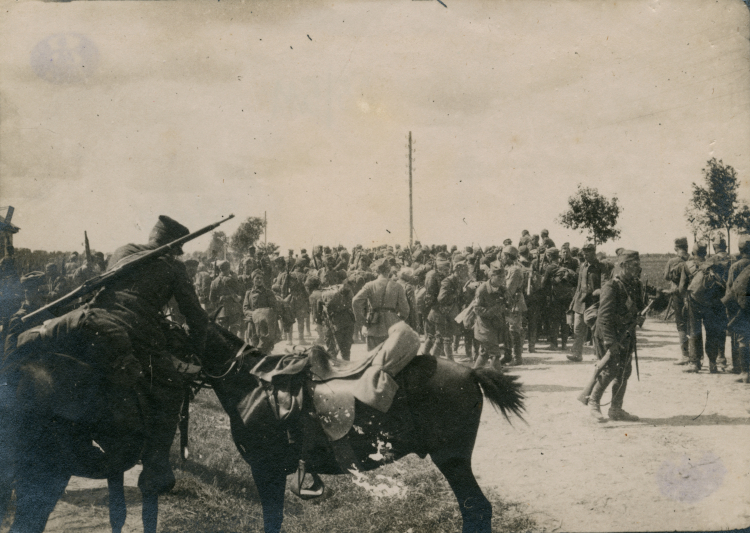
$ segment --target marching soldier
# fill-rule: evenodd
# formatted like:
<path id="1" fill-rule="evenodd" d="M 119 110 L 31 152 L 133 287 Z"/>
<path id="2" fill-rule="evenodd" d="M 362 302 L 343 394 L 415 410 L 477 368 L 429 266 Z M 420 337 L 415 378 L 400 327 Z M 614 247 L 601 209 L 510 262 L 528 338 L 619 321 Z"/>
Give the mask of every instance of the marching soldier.
<path id="1" fill-rule="evenodd" d="M 612 383 L 612 400 L 608 413 L 609 419 L 617 421 L 638 421 L 638 417 L 627 412 L 622 408 L 628 380 L 632 371 L 632 355 L 635 349 L 635 327 L 641 323 L 642 319 L 639 315 L 644 306 L 637 281 L 640 275 L 640 264 L 638 251 L 625 250 L 616 258 L 617 266 L 613 278 L 605 283 L 602 288 L 594 336 L 597 358 L 602 359 L 608 351 L 611 355 L 607 363 L 602 367 L 588 401 L 591 414 L 597 421 L 605 421 L 600 408 L 600 401 L 607 387 Z"/>

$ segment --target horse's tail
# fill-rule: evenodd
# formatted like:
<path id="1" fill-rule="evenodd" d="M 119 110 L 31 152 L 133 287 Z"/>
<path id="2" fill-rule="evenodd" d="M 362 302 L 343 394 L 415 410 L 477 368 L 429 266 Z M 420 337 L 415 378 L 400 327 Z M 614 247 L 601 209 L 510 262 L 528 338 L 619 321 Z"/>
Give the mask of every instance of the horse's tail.
<path id="1" fill-rule="evenodd" d="M 525 396 L 521 390 L 522 385 L 517 381 L 518 377 L 506 374 L 487 368 L 478 368 L 471 371 L 472 375 L 481 388 L 485 396 L 495 408 L 500 410 L 504 417 L 510 422 L 509 412 L 517 416 L 523 420 L 522 412 L 525 410 L 524 404 Z"/>

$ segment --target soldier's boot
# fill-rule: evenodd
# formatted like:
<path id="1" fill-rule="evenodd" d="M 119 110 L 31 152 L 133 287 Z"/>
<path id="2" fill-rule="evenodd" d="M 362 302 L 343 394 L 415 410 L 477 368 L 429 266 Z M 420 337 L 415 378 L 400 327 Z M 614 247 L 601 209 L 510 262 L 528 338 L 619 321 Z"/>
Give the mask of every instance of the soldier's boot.
<path id="1" fill-rule="evenodd" d="M 726 344 L 726 332 L 720 338 L 718 342 L 718 353 L 716 359 L 716 365 L 720 368 L 722 372 L 727 370 L 726 369 L 728 365 L 725 352 Z"/>
<path id="2" fill-rule="evenodd" d="M 472 368 L 476 369 L 484 367 L 488 361 L 488 357 L 487 356 L 483 354 L 479 354 L 472 367 Z"/>
<path id="3" fill-rule="evenodd" d="M 443 340 L 443 347 L 445 354 L 446 358 L 451 361 L 454 361 L 453 354 L 452 344 L 450 338 L 447 338 Z"/>
<path id="4" fill-rule="evenodd" d="M 674 363 L 674 364 L 679 366 L 686 365 L 690 363 L 689 349 L 689 342 L 686 337 L 683 341 L 682 337 L 685 336 L 681 333 L 680 335 L 681 339 L 680 348 L 681 346 L 681 359 Z"/>
<path id="5" fill-rule="evenodd" d="M 561 329 L 561 350 L 563 351 L 567 351 L 567 343 L 569 334 L 568 330 L 568 326 L 567 323 L 563 323 Z"/>
<path id="6" fill-rule="evenodd" d="M 453 352 L 456 353 L 457 353 L 460 345 L 460 335 L 454 335 L 453 339 Z"/>
<path id="7" fill-rule="evenodd" d="M 738 344 L 735 333 L 730 336 L 731 349 L 732 367 L 731 372 L 735 374 L 740 374 L 741 370 L 740 353 Z"/>
<path id="8" fill-rule="evenodd" d="M 608 415 L 611 420 L 618 421 L 629 421 L 634 422 L 639 420 L 639 416 L 633 415 L 622 409 L 622 407 L 627 386 L 627 380 L 616 379 L 612 383 L 613 396 L 612 398 L 611 405 L 608 411 Z"/>
<path id="9" fill-rule="evenodd" d="M 606 420 L 601 411 L 600 404 L 605 388 L 602 385 L 597 379 L 588 400 L 589 413 L 592 418 L 598 422 L 605 422 Z"/>
<path id="10" fill-rule="evenodd" d="M 740 368 L 741 371 L 739 375 L 735 380 L 736 382 L 741 383 L 746 383 L 750 382 L 750 374 L 747 362 L 747 359 L 744 352 L 749 348 L 741 345 L 738 347 Z"/>
<path id="11" fill-rule="evenodd" d="M 432 336 L 427 336 L 425 340 L 425 342 L 420 353 L 423 355 L 431 355 L 431 352 L 435 344 L 435 340 Z"/>
<path id="12" fill-rule="evenodd" d="M 692 336 L 688 338 L 689 361 L 683 372 L 690 373 L 695 373 L 699 372 L 701 367 L 700 360 L 703 354 L 702 345 L 702 340 L 700 337 Z"/>
<path id="13" fill-rule="evenodd" d="M 523 351 L 523 340 L 520 332 L 513 332 L 512 334 L 513 342 L 513 346 L 514 356 L 520 361 Z"/>
<path id="14" fill-rule="evenodd" d="M 143 468 L 138 480 L 138 485 L 144 495 L 157 495 L 167 493 L 174 487 L 175 477 L 169 461 L 170 449 L 175 435 L 181 407 L 183 393 L 181 389 L 162 387 L 153 387 L 147 394 L 150 413 L 147 418 L 146 423 L 148 430 L 142 458 Z"/>

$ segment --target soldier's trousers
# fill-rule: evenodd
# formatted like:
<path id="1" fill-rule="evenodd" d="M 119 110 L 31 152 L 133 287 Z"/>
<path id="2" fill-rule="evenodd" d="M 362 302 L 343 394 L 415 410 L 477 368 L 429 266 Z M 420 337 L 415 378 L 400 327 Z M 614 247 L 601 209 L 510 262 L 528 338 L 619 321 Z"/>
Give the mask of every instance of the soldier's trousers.
<path id="1" fill-rule="evenodd" d="M 676 327 L 681 345 L 687 342 L 688 338 L 687 331 L 688 321 L 685 303 L 683 298 L 676 294 L 671 295 L 671 306 L 674 311 L 674 316 Z"/>
<path id="2" fill-rule="evenodd" d="M 571 355 L 577 357 L 582 357 L 583 351 L 583 346 L 587 337 L 589 329 L 585 322 L 583 314 L 575 312 L 574 321 L 574 341 L 571 350 Z"/>
<path id="3" fill-rule="evenodd" d="M 632 339 L 622 351 L 621 349 L 616 357 L 611 357 L 607 364 L 603 368 L 597 378 L 597 382 L 593 391 L 591 397 L 598 404 L 602 395 L 607 387 L 612 383 L 612 395 L 611 408 L 622 408 L 628 380 L 632 372 L 632 361 L 631 354 L 635 348 Z M 598 335 L 594 334 L 593 339 L 596 354 L 598 359 L 602 359 L 606 352 L 607 348 L 603 341 Z"/>
<path id="4" fill-rule="evenodd" d="M 445 318 L 439 321 L 434 321 L 429 319 L 426 322 L 427 336 L 423 353 L 433 355 L 437 357 L 444 355 L 452 360 L 453 348 L 452 343 L 455 330 L 451 325 L 451 319 Z"/>
<path id="5" fill-rule="evenodd" d="M 559 333 L 563 347 L 566 346 L 568 338 L 568 327 L 565 314 L 567 306 L 562 305 L 556 302 L 551 301 L 548 314 L 549 316 L 549 335 L 548 339 L 550 344 L 553 348 L 558 348 L 558 343 L 557 341 Z"/>
<path id="6" fill-rule="evenodd" d="M 750 372 L 750 319 L 743 317 L 739 317 L 734 320 L 732 327 L 736 341 L 737 359 L 737 364 L 739 365 L 741 372 L 746 373 Z"/>
<path id="7" fill-rule="evenodd" d="M 350 324 L 338 325 L 334 324 L 334 330 L 325 326 L 325 335 L 327 350 L 332 354 L 338 353 L 343 360 L 350 360 L 351 348 L 353 341 L 353 336 L 355 329 L 354 324 Z"/>
<path id="8" fill-rule="evenodd" d="M 537 295 L 531 295 L 527 302 L 528 312 L 527 310 L 528 332 L 528 346 L 530 351 L 534 349 L 539 333 L 539 328 L 541 323 L 543 310 L 544 300 Z"/>
<path id="9" fill-rule="evenodd" d="M 727 322 L 725 307 L 721 304 L 708 307 L 693 302 L 688 307 L 688 329 L 689 355 L 691 363 L 699 365 L 703 355 L 703 335 L 702 328 L 705 328 L 706 334 L 705 351 L 709 362 L 715 364 L 721 349 L 721 344 L 726 342 L 726 328 Z"/>

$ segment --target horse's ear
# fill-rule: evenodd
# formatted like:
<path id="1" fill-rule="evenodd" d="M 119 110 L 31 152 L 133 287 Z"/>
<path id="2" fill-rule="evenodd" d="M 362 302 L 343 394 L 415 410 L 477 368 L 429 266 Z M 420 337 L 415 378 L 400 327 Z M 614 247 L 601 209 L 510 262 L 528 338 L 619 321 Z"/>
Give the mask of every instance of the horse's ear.
<path id="1" fill-rule="evenodd" d="M 221 306 L 211 315 L 209 315 L 209 318 L 210 322 L 215 323 L 217 318 L 219 314 L 223 308 L 223 306 Z"/>

